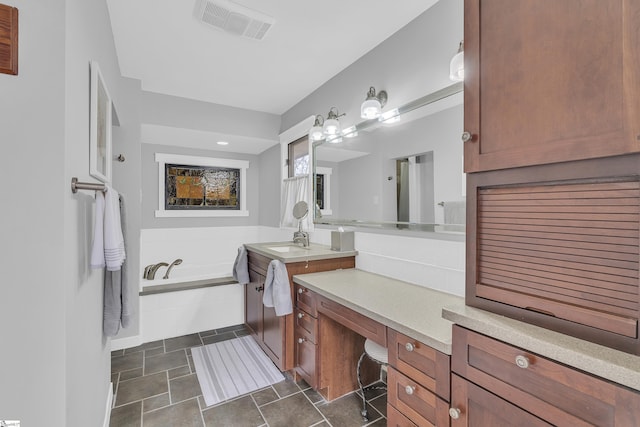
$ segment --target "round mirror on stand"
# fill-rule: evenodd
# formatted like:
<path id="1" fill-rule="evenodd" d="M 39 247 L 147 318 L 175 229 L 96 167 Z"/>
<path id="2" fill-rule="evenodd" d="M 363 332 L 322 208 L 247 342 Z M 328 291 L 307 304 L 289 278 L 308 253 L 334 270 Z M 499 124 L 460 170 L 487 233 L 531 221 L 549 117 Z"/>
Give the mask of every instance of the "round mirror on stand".
<path id="1" fill-rule="evenodd" d="M 308 206 L 307 202 L 303 201 L 300 201 L 295 204 L 293 208 L 293 216 L 300 221 L 308 214 Z"/>

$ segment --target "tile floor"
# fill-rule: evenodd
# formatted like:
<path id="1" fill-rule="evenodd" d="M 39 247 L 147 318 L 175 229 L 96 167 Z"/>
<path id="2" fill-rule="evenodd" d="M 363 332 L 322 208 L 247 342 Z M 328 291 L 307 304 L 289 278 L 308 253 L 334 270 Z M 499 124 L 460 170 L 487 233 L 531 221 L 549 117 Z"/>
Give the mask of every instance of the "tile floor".
<path id="1" fill-rule="evenodd" d="M 190 348 L 237 337 L 248 333 L 241 324 L 236 326 L 147 343 L 137 347 L 111 352 L 112 380 L 114 387 L 114 406 L 111 412 L 110 427 L 276 427 L 347 427 L 366 426 L 377 427 L 386 426 L 386 395 L 383 391 L 371 390 L 367 394 L 370 423 L 364 423 L 360 415 L 361 396 L 355 392 L 328 403 L 303 381 L 296 383 L 291 379 L 223 403 L 206 407 L 195 372 Z"/>

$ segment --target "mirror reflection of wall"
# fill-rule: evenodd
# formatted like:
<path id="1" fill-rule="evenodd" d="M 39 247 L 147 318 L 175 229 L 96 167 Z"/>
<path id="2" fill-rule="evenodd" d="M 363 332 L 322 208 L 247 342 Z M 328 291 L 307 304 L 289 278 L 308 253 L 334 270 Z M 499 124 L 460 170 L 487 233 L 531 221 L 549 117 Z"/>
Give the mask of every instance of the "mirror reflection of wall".
<path id="1" fill-rule="evenodd" d="M 464 200 L 462 192 L 464 175 L 462 169 L 463 144 L 460 140 L 463 124 L 463 105 L 459 104 L 422 117 L 417 112 L 392 125 L 380 125 L 372 129 L 361 131 L 356 138 L 344 138 L 341 144 L 324 143 L 316 147 L 316 166 L 332 169 L 331 184 L 324 183 L 324 201 L 329 188 L 333 216 L 325 219 L 335 221 L 339 219 L 369 222 L 407 222 L 425 224 L 445 224 L 445 219 L 443 202 Z"/>

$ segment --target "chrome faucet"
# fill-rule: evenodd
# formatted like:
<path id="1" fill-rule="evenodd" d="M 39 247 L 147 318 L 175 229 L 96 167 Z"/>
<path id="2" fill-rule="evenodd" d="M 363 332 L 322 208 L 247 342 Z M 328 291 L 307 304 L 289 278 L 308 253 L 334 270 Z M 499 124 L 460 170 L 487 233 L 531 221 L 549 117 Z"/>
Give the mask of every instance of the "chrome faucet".
<path id="1" fill-rule="evenodd" d="M 171 270 L 175 265 L 179 265 L 182 263 L 182 259 L 175 259 L 169 266 L 164 276 L 163 275 L 163 279 L 167 279 L 169 278 L 169 274 Z"/>
<path id="2" fill-rule="evenodd" d="M 308 247 L 309 245 L 309 234 L 306 232 L 300 231 L 296 231 L 295 233 L 294 231 L 293 243 L 297 244 L 302 243 L 303 248 L 304 247 Z"/>
<path id="3" fill-rule="evenodd" d="M 170 265 L 164 262 L 161 262 L 157 264 L 148 265 L 145 269 L 143 274 L 144 278 L 150 280 L 154 280 L 157 270 L 162 266 L 166 266 Z"/>

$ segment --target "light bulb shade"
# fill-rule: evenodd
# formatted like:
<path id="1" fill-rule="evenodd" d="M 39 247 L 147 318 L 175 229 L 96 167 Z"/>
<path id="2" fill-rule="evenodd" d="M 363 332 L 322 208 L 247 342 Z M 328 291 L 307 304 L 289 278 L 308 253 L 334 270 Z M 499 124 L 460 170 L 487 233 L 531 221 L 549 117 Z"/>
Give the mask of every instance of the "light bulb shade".
<path id="1" fill-rule="evenodd" d="M 339 120 L 331 118 L 324 121 L 323 129 L 323 133 L 328 136 L 336 135 L 340 133 L 341 131 Z"/>
<path id="2" fill-rule="evenodd" d="M 361 118 L 369 120 L 374 119 L 379 117 L 382 111 L 382 107 L 380 101 L 376 98 L 368 99 L 363 102 L 361 106 Z"/>
<path id="3" fill-rule="evenodd" d="M 322 126 L 316 125 L 315 125 L 310 129 L 309 134 L 309 138 L 311 142 L 318 141 L 323 139 L 323 130 Z"/>
<path id="4" fill-rule="evenodd" d="M 343 141 L 342 135 L 334 135 L 326 137 L 326 141 L 329 143 L 339 143 Z"/>
<path id="5" fill-rule="evenodd" d="M 456 55 L 451 59 L 450 64 L 450 73 L 449 78 L 453 81 L 464 81 L 464 54 L 462 46 L 462 42 L 460 48 Z"/>

